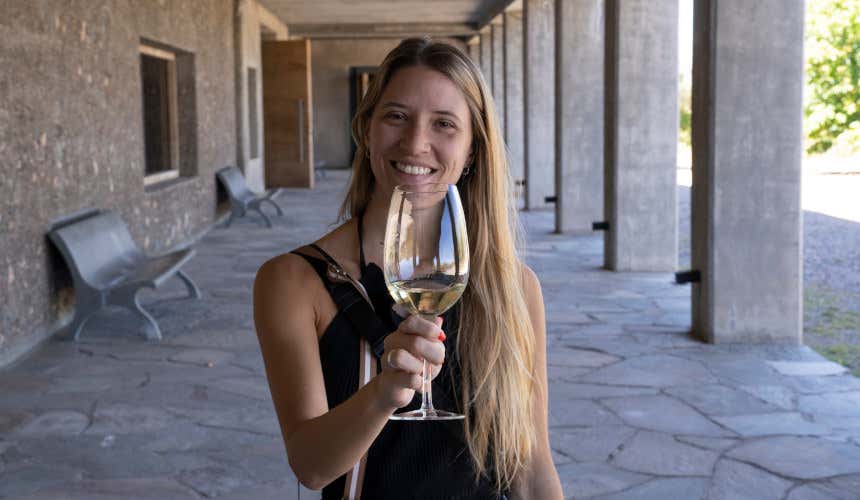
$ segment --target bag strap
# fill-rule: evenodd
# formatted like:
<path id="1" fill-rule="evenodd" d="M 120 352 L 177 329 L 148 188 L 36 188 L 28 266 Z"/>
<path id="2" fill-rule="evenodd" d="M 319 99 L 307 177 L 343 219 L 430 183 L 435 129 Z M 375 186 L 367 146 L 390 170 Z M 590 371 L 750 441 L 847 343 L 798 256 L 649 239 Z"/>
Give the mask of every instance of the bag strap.
<path id="1" fill-rule="evenodd" d="M 359 360 L 359 389 L 368 383 L 375 375 L 379 368 L 379 360 L 384 349 L 383 345 L 384 335 L 380 335 L 380 328 L 373 328 L 374 339 L 368 338 L 366 329 L 368 324 L 385 327 L 376 315 L 371 301 L 363 285 L 352 277 L 326 252 L 316 244 L 309 245 L 322 255 L 328 263 L 328 276 L 331 281 L 338 284 L 334 285 L 330 292 L 339 309 L 344 313 L 352 324 L 355 330 L 361 334 Z M 367 461 L 367 451 L 348 472 L 345 481 L 344 500 L 359 500 Z M 380 349 L 377 355 L 376 348 L 371 348 L 371 342 L 377 344 Z M 376 369 L 373 368 L 374 357 L 372 353 L 376 355 Z M 370 316 L 366 316 L 369 310 Z M 359 305 L 364 303 L 365 307 Z"/>
<path id="2" fill-rule="evenodd" d="M 379 360 L 384 352 L 384 340 L 390 332 L 385 324 L 379 319 L 365 288 L 361 282 L 351 277 L 332 257 L 316 244 L 308 245 L 322 255 L 328 264 L 327 278 L 333 283 L 330 293 L 339 311 L 343 313 L 356 331 L 370 344 L 372 354 Z"/>

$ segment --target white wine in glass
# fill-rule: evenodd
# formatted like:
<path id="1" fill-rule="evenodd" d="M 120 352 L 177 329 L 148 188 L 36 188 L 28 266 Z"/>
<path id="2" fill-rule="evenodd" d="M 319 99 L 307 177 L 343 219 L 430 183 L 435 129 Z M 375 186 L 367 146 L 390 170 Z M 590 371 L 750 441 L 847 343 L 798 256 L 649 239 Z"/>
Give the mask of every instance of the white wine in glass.
<path id="1" fill-rule="evenodd" d="M 398 185 L 393 192 L 388 215 L 384 247 L 384 273 L 388 290 L 396 302 L 411 312 L 431 321 L 451 308 L 459 299 L 467 285 L 469 270 L 469 246 L 462 204 L 456 186 L 445 184 Z M 437 410 L 433 407 L 431 381 L 426 360 L 422 372 L 422 403 L 420 409 L 390 416 L 395 420 L 444 420 L 463 419 L 463 415 L 442 410 Z"/>

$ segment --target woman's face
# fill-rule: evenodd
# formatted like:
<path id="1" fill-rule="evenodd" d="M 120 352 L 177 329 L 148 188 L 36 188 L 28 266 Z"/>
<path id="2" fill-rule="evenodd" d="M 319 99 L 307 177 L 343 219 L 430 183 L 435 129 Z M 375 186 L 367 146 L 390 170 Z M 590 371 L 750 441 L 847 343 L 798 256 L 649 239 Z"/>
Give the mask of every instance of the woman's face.
<path id="1" fill-rule="evenodd" d="M 375 180 L 374 195 L 389 199 L 394 186 L 402 184 L 446 183 L 451 185 L 457 182 L 471 153 L 472 133 L 470 114 L 465 97 L 454 83 L 443 74 L 424 66 L 413 66 L 400 69 L 392 77 L 385 88 L 371 118 L 368 137 L 371 165 Z"/>

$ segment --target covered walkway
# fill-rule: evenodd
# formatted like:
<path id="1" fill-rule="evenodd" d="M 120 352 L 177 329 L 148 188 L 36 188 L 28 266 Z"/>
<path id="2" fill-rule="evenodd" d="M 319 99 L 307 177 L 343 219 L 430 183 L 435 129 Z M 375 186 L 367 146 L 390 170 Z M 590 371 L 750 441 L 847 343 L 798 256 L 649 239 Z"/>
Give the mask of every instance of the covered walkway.
<path id="1" fill-rule="evenodd" d="M 541 278 L 547 307 L 552 447 L 567 498 L 692 499 L 856 499 L 860 486 L 860 381 L 803 346 L 706 345 L 690 338 L 690 290 L 673 284 L 671 273 L 622 273 L 603 271 L 603 236 L 563 236 L 550 234 L 554 224 L 551 212 L 532 211 L 522 215 L 529 232 L 527 260 Z M 345 172 L 333 172 L 313 190 L 288 189 L 279 199 L 287 212 L 270 231 L 249 216 L 228 229 L 214 228 L 197 244 L 198 256 L 185 267 L 204 292 L 202 301 L 174 300 L 184 292 L 179 282 L 147 297 L 146 304 L 163 328 L 164 342 L 147 344 L 137 332 L 139 325 L 121 311 L 112 311 L 89 324 L 80 344 L 53 340 L 0 374 L 0 499 L 147 499 L 202 498 L 240 499 L 297 498 L 297 487 L 288 467 L 265 380 L 251 315 L 251 288 L 256 268 L 269 257 L 311 240 L 328 230 L 346 182 Z"/>

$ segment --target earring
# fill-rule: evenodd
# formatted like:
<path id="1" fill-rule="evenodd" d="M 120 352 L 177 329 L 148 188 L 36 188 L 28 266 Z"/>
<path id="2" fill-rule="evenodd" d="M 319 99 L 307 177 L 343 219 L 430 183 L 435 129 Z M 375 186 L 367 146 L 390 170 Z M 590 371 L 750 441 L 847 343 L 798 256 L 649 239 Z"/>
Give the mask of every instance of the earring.
<path id="1" fill-rule="evenodd" d="M 467 165 L 463 170 L 461 175 L 464 177 L 469 175 L 471 172 L 471 165 Z"/>
<path id="2" fill-rule="evenodd" d="M 366 149 L 365 151 L 365 155 L 367 159 L 370 159 L 370 153 L 369 149 Z"/>

